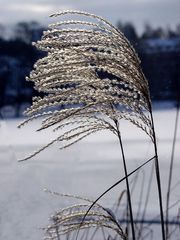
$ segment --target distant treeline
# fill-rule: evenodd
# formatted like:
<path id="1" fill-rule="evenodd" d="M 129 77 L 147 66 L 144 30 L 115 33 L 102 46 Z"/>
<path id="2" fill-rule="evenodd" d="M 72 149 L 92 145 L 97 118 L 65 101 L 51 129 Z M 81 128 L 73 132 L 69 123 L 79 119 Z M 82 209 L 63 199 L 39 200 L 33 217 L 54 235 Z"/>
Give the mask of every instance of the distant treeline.
<path id="1" fill-rule="evenodd" d="M 165 29 L 160 27 L 155 29 L 150 26 L 151 25 L 146 24 L 143 32 L 139 37 L 135 28 L 132 23 L 124 23 L 118 22 L 117 27 L 121 30 L 133 45 L 137 51 L 142 61 L 142 67 L 145 74 L 149 81 L 152 97 L 156 100 L 174 100 L 179 93 L 180 92 L 178 87 L 180 79 L 180 23 L 173 31 L 170 27 Z M 36 22 L 22 22 L 15 25 L 9 37 L 6 36 L 7 29 L 0 24 L 0 106 L 1 110 L 5 106 L 13 106 L 16 110 L 18 116 L 19 110 L 24 103 L 29 104 L 31 103 L 32 96 L 36 94 L 31 83 L 25 81 L 25 76 L 29 75 L 34 63 L 41 57 L 45 55 L 45 53 L 39 51 L 30 43 L 40 39 L 45 28 L 41 26 Z"/>

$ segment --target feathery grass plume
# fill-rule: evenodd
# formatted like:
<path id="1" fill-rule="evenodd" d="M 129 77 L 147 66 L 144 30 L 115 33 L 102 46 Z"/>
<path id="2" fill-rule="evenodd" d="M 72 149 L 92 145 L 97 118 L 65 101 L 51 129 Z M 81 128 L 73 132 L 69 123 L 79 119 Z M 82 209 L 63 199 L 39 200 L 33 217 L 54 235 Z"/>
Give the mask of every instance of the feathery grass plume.
<path id="1" fill-rule="evenodd" d="M 44 97 L 34 98 L 32 106 L 25 112 L 28 117 L 20 126 L 36 118 L 43 117 L 42 124 L 39 131 L 50 127 L 54 127 L 54 131 L 58 130 L 65 129 L 64 133 L 60 132 L 60 136 L 55 139 L 45 146 L 23 160 L 29 159 L 56 142 L 61 142 L 60 148 L 66 148 L 84 138 L 95 132 L 107 129 L 111 131 L 118 137 L 121 151 L 126 179 L 127 191 L 132 229 L 133 240 L 135 239 L 135 234 L 133 224 L 133 220 L 127 169 L 125 156 L 121 136 L 119 122 L 120 119 L 126 119 L 141 129 L 153 140 L 156 158 L 155 162 L 156 166 L 156 172 L 161 213 L 163 239 L 165 239 L 160 179 L 156 140 L 151 105 L 149 90 L 147 81 L 142 72 L 140 65 L 140 61 L 135 51 L 123 34 L 110 23 L 106 20 L 93 14 L 79 11 L 64 11 L 51 15 L 51 17 L 62 17 L 61 21 L 50 25 L 50 30 L 44 32 L 42 39 L 35 44 L 36 48 L 48 52 L 47 56 L 37 61 L 33 70 L 27 80 L 34 82 L 36 90 L 45 94 Z M 63 18 L 70 15 L 75 16 L 74 20 L 67 20 Z M 77 21 L 77 17 L 84 18 Z"/>
<path id="2" fill-rule="evenodd" d="M 118 239 L 122 239 L 126 240 L 127 238 L 126 234 L 123 231 L 115 216 L 111 210 L 104 208 L 100 204 L 95 204 L 91 210 L 88 213 L 79 230 L 79 225 L 82 221 L 83 218 L 92 202 L 91 200 L 77 196 L 65 194 L 61 194 L 53 192 L 46 190 L 46 191 L 56 195 L 62 196 L 70 198 L 74 198 L 77 200 L 83 200 L 83 203 L 78 203 L 62 209 L 57 212 L 50 217 L 51 224 L 42 230 L 45 230 L 45 235 L 46 235 L 44 239 L 48 239 L 52 240 L 57 239 L 57 240 L 64 235 L 66 239 L 75 239 L 76 232 L 78 231 L 81 236 L 81 239 L 91 238 L 94 233 L 98 234 L 98 239 L 107 239 L 111 236 L 118 236 Z M 83 232 L 88 230 L 88 236 Z M 102 229 L 103 231 L 103 237 L 102 234 Z"/>
<path id="3" fill-rule="evenodd" d="M 19 127 L 36 118 L 43 117 L 42 125 L 39 131 L 50 127 L 54 127 L 54 131 L 67 127 L 71 128 L 47 145 L 24 160 L 27 160 L 55 142 L 61 142 L 61 148 L 67 147 L 72 144 L 95 132 L 106 129 L 108 129 L 118 136 L 116 124 L 122 118 L 128 120 L 147 133 L 153 140 L 152 129 L 152 125 L 149 114 L 149 106 L 150 100 L 148 86 L 147 82 L 140 68 L 140 62 L 134 50 L 122 33 L 108 22 L 100 17 L 88 13 L 76 11 L 65 11 L 52 15 L 52 17 L 58 17 L 71 14 L 86 17 L 88 21 L 70 20 L 64 20 L 50 25 L 50 29 L 43 34 L 42 40 L 35 43 L 36 47 L 48 53 L 47 56 L 37 61 L 33 70 L 27 80 L 34 82 L 35 89 L 45 94 L 45 97 L 34 97 L 32 105 L 25 113 L 28 117 Z"/>

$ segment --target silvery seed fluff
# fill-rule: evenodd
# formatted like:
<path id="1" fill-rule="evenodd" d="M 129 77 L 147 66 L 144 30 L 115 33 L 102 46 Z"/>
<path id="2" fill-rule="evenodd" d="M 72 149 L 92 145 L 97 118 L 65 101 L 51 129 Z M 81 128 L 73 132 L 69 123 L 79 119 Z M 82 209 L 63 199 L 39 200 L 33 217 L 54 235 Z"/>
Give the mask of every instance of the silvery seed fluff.
<path id="1" fill-rule="evenodd" d="M 88 199 L 77 196 L 66 194 L 61 194 L 47 190 L 45 191 L 62 197 L 75 198 L 73 199 L 84 201 L 61 209 L 54 213 L 50 218 L 50 223 L 46 228 L 42 228 L 45 232 L 45 239 L 51 239 L 49 240 L 56 239 L 60 239 L 60 236 L 64 235 L 70 239 L 75 239 L 75 235 L 79 230 L 82 235 L 85 230 L 89 229 L 88 232 L 92 231 L 96 231 L 103 228 L 105 232 L 105 230 L 110 231 L 112 235 L 118 235 L 118 239 L 127 240 L 127 235 L 125 234 L 112 211 L 103 207 L 99 204 L 95 204 L 89 212 L 83 222 L 82 221 L 89 207 L 94 201 Z"/>
<path id="2" fill-rule="evenodd" d="M 44 32 L 41 40 L 33 44 L 39 49 L 47 52 L 47 56 L 37 61 L 27 80 L 33 82 L 36 90 L 44 94 L 44 97 L 37 97 L 33 98 L 33 104 L 25 113 L 28 117 L 19 127 L 37 118 L 43 118 L 40 130 L 52 127 L 54 131 L 63 129 L 69 129 L 45 146 L 23 160 L 26 160 L 34 156 L 55 142 L 61 142 L 60 148 L 65 148 L 98 131 L 108 129 L 117 135 L 116 123 L 121 119 L 126 119 L 144 131 L 153 141 L 152 130 L 152 124 L 150 118 L 150 100 L 148 84 L 144 76 L 140 66 L 140 61 L 135 51 L 123 34 L 110 23 L 106 20 L 93 14 L 79 11 L 64 11 L 51 15 L 51 17 L 58 17 L 62 20 L 50 25 L 48 30 Z M 77 17 L 84 19 L 77 21 Z M 66 20 L 70 15 L 71 19 Z M 72 20 L 73 16 L 76 19 Z"/>

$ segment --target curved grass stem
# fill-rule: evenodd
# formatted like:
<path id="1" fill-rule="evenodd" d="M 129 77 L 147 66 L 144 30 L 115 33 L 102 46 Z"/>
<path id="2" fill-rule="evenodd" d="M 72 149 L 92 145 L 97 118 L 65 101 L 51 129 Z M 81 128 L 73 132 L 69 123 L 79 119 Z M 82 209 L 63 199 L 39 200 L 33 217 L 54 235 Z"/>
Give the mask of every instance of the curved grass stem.
<path id="1" fill-rule="evenodd" d="M 173 142 L 172 145 L 171 158 L 169 170 L 168 187 L 167 192 L 166 209 L 166 240 L 169 239 L 169 228 L 168 224 L 169 220 L 169 208 L 170 196 L 171 188 L 172 176 L 173 168 L 174 158 L 175 146 L 177 134 L 178 125 L 179 115 L 180 103 L 180 99 L 177 100 L 176 110 L 176 114 L 174 130 Z"/>
<path id="2" fill-rule="evenodd" d="M 153 117 L 151 103 L 150 106 L 150 113 L 152 125 L 153 139 L 154 144 L 155 158 L 155 166 L 156 178 L 158 191 L 159 203 L 160 212 L 161 226 L 162 236 L 162 240 L 165 240 L 166 239 L 165 236 L 164 217 L 163 210 L 162 197 L 161 184 L 160 175 L 159 162 L 157 148 L 156 134 L 155 133 L 154 122 Z"/>
<path id="3" fill-rule="evenodd" d="M 132 234 L 132 239 L 134 240 L 136 239 L 135 234 L 134 224 L 133 215 L 131 199 L 131 195 L 129 185 L 129 183 L 127 169 L 125 156 L 124 151 L 121 135 L 119 127 L 118 121 L 115 121 L 115 124 L 117 128 L 117 133 L 119 141 L 121 151 L 122 155 L 123 164 L 125 176 L 127 192 L 128 205 L 129 209 L 130 219 Z"/>

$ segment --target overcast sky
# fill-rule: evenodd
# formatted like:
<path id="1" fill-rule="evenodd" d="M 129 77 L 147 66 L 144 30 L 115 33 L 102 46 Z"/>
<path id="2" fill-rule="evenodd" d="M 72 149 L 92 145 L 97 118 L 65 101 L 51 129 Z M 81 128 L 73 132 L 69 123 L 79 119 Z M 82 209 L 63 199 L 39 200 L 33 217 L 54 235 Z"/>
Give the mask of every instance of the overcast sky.
<path id="1" fill-rule="evenodd" d="M 58 10 L 73 9 L 82 10 L 94 13 L 102 16 L 109 20 L 114 24 L 116 24 L 118 20 L 124 21 L 131 21 L 137 27 L 139 32 L 141 32 L 145 22 L 152 24 L 152 26 L 170 26 L 174 28 L 180 21 L 180 0 L 0 0 L 0 23 L 5 24 L 9 24 L 18 22 L 23 21 L 36 20 L 47 25 L 50 21 L 49 17 L 48 19 L 49 14 L 56 12 Z"/>

